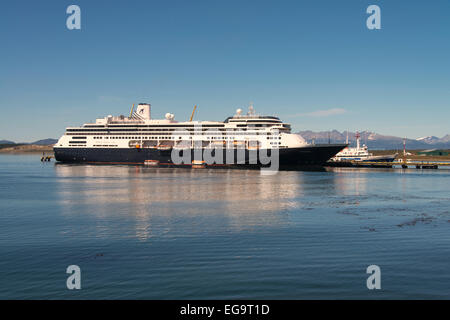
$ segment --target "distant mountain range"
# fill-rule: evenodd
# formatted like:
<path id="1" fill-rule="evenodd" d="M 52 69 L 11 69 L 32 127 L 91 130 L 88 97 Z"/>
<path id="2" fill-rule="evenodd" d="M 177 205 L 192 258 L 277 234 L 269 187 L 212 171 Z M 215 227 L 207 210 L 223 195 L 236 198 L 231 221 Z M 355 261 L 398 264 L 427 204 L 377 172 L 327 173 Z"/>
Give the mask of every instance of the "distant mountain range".
<path id="1" fill-rule="evenodd" d="M 58 140 L 56 139 L 49 138 L 40 140 L 30 143 L 30 144 L 37 145 L 52 145 L 56 144 Z"/>
<path id="2" fill-rule="evenodd" d="M 29 143 L 17 143 L 12 141 L 6 140 L 0 140 L 0 145 L 13 144 L 21 144 L 40 145 L 51 145 L 56 144 L 58 140 L 57 139 L 47 138 L 49 139 L 44 139 Z"/>
<path id="3" fill-rule="evenodd" d="M 383 135 L 372 132 L 365 131 L 360 132 L 361 140 L 361 144 L 366 144 L 370 149 L 399 150 L 403 149 L 403 138 L 399 137 Z M 450 134 L 448 134 L 441 138 L 430 136 L 417 139 L 406 139 L 406 149 L 430 149 L 434 148 L 443 149 L 450 149 Z M 347 134 L 346 132 L 340 132 L 336 130 L 324 131 L 319 132 L 307 131 L 301 131 L 297 133 L 309 142 L 315 141 L 315 143 L 328 143 L 328 141 L 335 143 L 345 143 Z M 351 145 L 356 145 L 356 132 L 348 132 L 350 146 Z"/>
<path id="4" fill-rule="evenodd" d="M 15 144 L 15 142 L 7 140 L 0 140 L 0 144 Z"/>

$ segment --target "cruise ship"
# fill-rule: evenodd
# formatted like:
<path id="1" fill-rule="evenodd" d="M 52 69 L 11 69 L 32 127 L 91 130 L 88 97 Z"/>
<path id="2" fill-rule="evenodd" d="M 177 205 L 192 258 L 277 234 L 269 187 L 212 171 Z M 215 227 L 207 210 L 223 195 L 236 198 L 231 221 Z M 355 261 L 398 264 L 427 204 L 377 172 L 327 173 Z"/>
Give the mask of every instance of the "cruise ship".
<path id="1" fill-rule="evenodd" d="M 236 114 L 222 121 L 192 121 L 195 108 L 189 121 L 176 121 L 173 114 L 167 113 L 164 119 L 151 119 L 151 104 L 140 103 L 134 111 L 134 105 L 129 116 L 109 116 L 98 119 L 93 123 L 87 123 L 79 127 L 68 127 L 65 133 L 54 146 L 55 161 L 69 163 L 143 164 L 158 166 L 175 166 L 240 167 L 263 167 L 271 165 L 269 162 L 277 161 L 280 167 L 301 166 L 321 166 L 348 145 L 345 144 L 308 144 L 300 135 L 291 133 L 291 126 L 274 116 L 263 116 L 255 113 L 253 106 L 249 106 L 249 111 L 244 114 L 242 109 L 237 109 Z"/>

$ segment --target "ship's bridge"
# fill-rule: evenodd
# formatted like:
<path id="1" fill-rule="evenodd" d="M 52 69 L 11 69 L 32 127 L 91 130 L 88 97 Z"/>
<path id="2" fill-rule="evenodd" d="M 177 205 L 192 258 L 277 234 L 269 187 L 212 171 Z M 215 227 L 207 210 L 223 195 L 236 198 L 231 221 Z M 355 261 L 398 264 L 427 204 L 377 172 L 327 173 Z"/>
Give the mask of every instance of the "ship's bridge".
<path id="1" fill-rule="evenodd" d="M 264 121 L 265 122 L 278 123 L 282 123 L 282 122 L 278 117 L 272 116 L 251 115 L 234 115 L 234 116 L 226 118 L 224 122 L 226 123 L 237 122 L 260 122 Z"/>
<path id="2" fill-rule="evenodd" d="M 234 116 L 226 118 L 224 122 L 227 126 L 239 128 L 246 130 L 243 128 L 265 128 L 276 129 L 281 132 L 290 133 L 291 129 L 290 124 L 286 124 L 281 121 L 278 117 L 272 116 L 267 116 L 259 115 L 255 114 L 252 106 L 250 106 L 248 114 L 242 115 L 242 109 L 237 109 L 236 113 Z"/>

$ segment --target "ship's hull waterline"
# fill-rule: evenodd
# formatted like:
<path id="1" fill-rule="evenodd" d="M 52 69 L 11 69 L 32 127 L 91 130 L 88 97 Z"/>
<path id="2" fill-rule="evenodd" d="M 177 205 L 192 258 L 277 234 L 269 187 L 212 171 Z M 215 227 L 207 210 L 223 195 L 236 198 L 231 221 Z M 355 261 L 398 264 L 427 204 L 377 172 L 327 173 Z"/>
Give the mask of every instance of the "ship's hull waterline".
<path id="1" fill-rule="evenodd" d="M 56 161 L 64 163 L 85 163 L 108 164 L 133 164 L 142 165 L 147 161 L 157 161 L 159 166 L 191 166 L 192 163 L 186 163 L 179 165 L 174 164 L 172 160 L 172 150 L 160 150 L 151 148 L 76 148 L 55 147 L 54 150 Z M 325 144 L 321 145 L 308 145 L 304 147 L 292 148 L 282 148 L 277 150 L 279 154 L 278 159 L 280 168 L 295 166 L 322 166 L 332 157 L 347 146 L 344 144 Z M 194 149 L 190 149 L 191 155 L 190 159 L 198 161 L 205 161 L 207 167 L 254 167 L 271 166 L 266 161 L 272 157 L 270 150 L 264 150 L 214 149 L 214 152 L 222 152 L 223 164 L 219 163 L 208 164 L 206 158 L 198 159 L 198 153 Z M 260 154 L 269 156 L 260 161 Z M 242 150 L 245 157 L 242 156 Z M 275 153 L 273 156 L 275 162 Z"/>

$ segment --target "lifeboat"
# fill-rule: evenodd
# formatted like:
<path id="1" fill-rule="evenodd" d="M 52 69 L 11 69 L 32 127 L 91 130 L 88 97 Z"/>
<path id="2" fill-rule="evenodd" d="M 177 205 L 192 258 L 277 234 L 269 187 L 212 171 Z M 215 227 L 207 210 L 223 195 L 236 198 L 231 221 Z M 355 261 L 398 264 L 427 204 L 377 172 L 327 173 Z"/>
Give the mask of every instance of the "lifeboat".
<path id="1" fill-rule="evenodd" d="M 144 165 L 149 166 L 159 166 L 159 160 L 145 160 L 144 163 Z"/>
<path id="2" fill-rule="evenodd" d="M 171 150 L 173 148 L 174 142 L 169 140 L 164 140 L 159 143 L 157 147 L 158 150 Z"/>
<path id="3" fill-rule="evenodd" d="M 192 168 L 205 168 L 206 166 L 206 162 L 202 160 L 193 160 L 192 163 Z"/>

